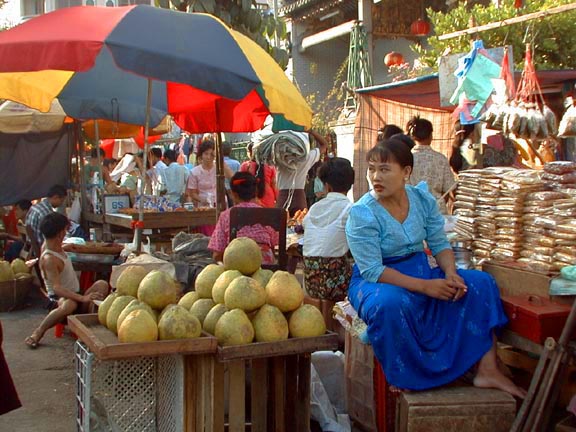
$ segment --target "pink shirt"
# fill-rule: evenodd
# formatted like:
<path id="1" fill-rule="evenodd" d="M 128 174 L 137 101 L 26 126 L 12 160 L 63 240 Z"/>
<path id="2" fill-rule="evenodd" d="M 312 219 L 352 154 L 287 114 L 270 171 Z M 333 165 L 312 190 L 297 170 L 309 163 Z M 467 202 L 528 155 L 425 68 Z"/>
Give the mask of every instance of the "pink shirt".
<path id="1" fill-rule="evenodd" d="M 215 202 L 216 198 L 216 167 L 215 165 L 209 170 L 204 169 L 201 165 L 196 165 L 191 171 L 187 183 L 187 189 L 197 189 L 201 200 L 205 200 L 209 194 L 212 194 L 212 201 Z"/>
<path id="2" fill-rule="evenodd" d="M 258 243 L 262 250 L 263 263 L 268 264 L 273 264 L 275 260 L 273 251 L 275 246 L 279 244 L 279 234 L 272 227 L 259 224 L 243 227 L 237 232 L 237 237 L 249 237 Z M 215 230 L 212 234 L 208 245 L 208 249 L 214 252 L 223 252 L 230 241 L 230 208 L 220 214 Z M 259 204 L 249 203 L 239 203 L 234 207 L 247 207 L 260 208 Z"/>

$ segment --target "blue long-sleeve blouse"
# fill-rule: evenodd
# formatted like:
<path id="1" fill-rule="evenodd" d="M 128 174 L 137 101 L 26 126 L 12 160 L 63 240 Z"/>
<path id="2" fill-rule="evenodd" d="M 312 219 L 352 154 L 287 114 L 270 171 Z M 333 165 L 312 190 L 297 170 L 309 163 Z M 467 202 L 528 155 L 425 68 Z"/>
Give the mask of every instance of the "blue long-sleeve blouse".
<path id="1" fill-rule="evenodd" d="M 400 257 L 425 250 L 423 243 L 425 239 L 433 255 L 451 247 L 444 232 L 444 217 L 440 214 L 436 200 L 427 190 L 426 185 L 416 187 L 407 185 L 406 190 L 409 202 L 409 210 L 405 221 L 401 223 L 393 217 L 374 197 L 371 192 L 366 193 L 363 197 L 352 206 L 346 226 L 346 236 L 352 254 L 363 278 L 370 282 L 377 282 L 385 267 L 382 259 L 392 257 Z"/>

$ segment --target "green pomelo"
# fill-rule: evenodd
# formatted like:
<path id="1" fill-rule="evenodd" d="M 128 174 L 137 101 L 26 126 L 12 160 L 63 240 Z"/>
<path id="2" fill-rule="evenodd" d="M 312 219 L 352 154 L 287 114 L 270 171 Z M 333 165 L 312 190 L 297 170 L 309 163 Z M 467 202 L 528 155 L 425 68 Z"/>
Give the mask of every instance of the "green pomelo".
<path id="1" fill-rule="evenodd" d="M 131 296 L 118 296 L 113 302 L 108 310 L 106 320 L 107 328 L 111 331 L 117 334 L 117 324 L 118 318 L 125 307 L 135 298 Z"/>
<path id="2" fill-rule="evenodd" d="M 135 299 L 130 302 L 122 311 L 119 316 L 117 322 L 117 329 L 119 329 L 122 323 L 129 313 L 134 310 L 141 309 L 147 311 L 156 323 L 156 318 L 154 313 L 151 307 L 145 303 Z"/>
<path id="3" fill-rule="evenodd" d="M 199 321 L 203 324 L 204 320 L 210 311 L 215 305 L 214 301 L 211 299 L 199 299 L 194 303 L 190 309 L 190 311 L 193 315 L 197 317 Z"/>
<path id="4" fill-rule="evenodd" d="M 319 309 L 314 306 L 305 304 L 296 310 L 291 314 L 288 322 L 290 334 L 291 337 L 315 337 L 323 335 L 326 333 L 326 327 L 323 315 L 322 314 Z"/>
<path id="5" fill-rule="evenodd" d="M 263 305 L 252 320 L 252 323 L 254 328 L 256 341 L 261 342 L 271 342 L 284 340 L 288 338 L 289 334 L 289 328 L 288 323 L 282 312 L 277 307 L 270 305 Z"/>
<path id="6" fill-rule="evenodd" d="M 251 275 L 251 277 L 259 282 L 262 287 L 266 287 L 266 286 L 273 274 L 273 270 L 264 269 L 260 268 L 260 269 L 255 272 L 255 273 Z"/>
<path id="7" fill-rule="evenodd" d="M 175 304 L 178 302 L 181 292 L 180 284 L 165 272 L 157 270 L 153 270 L 146 275 L 142 280 L 138 288 L 138 299 L 150 305 L 153 309 L 160 310 L 164 309 L 168 304 Z"/>
<path id="8" fill-rule="evenodd" d="M 0 260 L 0 282 L 6 282 L 4 281 L 14 280 L 14 273 L 10 265 L 11 264 L 6 261 L 2 260 Z"/>
<path id="9" fill-rule="evenodd" d="M 140 266 L 127 266 L 123 271 L 118 278 L 116 282 L 116 291 L 121 295 L 130 295 L 136 298 L 139 285 L 143 279 L 148 273 L 146 269 Z"/>
<path id="10" fill-rule="evenodd" d="M 118 297 L 118 293 L 114 292 L 114 293 L 109 294 L 101 304 L 98 309 L 98 319 L 101 325 L 106 326 L 107 324 L 107 315 L 110 308 L 115 299 Z"/>
<path id="11" fill-rule="evenodd" d="M 171 305 L 163 315 L 158 324 L 159 338 L 161 340 L 179 339 L 196 338 L 200 336 L 203 327 L 197 317 L 193 315 L 190 311 L 179 305 Z"/>
<path id="12" fill-rule="evenodd" d="M 260 268 L 262 261 L 261 249 L 255 241 L 247 237 L 240 237 L 233 240 L 226 248 L 223 255 L 223 261 L 224 267 L 228 270 L 237 270 L 246 275 L 250 275 L 254 273 Z"/>
<path id="13" fill-rule="evenodd" d="M 198 275 L 195 282 L 195 290 L 198 294 L 200 298 L 212 298 L 212 290 L 215 282 L 218 278 L 225 270 L 223 266 L 215 264 L 210 264 L 204 268 Z"/>
<path id="14" fill-rule="evenodd" d="M 240 309 L 235 309 L 223 314 L 218 321 L 215 328 L 215 335 L 220 345 L 224 346 L 239 345 L 243 345 L 251 343 L 254 338 L 254 329 L 246 313 Z"/>
<path id="15" fill-rule="evenodd" d="M 193 291 L 187 293 L 178 301 L 178 305 L 181 305 L 189 311 L 192 306 L 199 298 L 199 296 L 197 292 Z"/>
<path id="16" fill-rule="evenodd" d="M 295 310 L 301 305 L 304 298 L 304 292 L 297 279 L 294 275 L 285 271 L 275 271 L 265 288 L 266 294 L 267 295 L 266 300 L 267 303 L 277 307 L 283 312 L 289 312 Z"/>
<path id="17" fill-rule="evenodd" d="M 152 342 L 158 340 L 158 328 L 155 321 L 146 310 L 140 309 L 136 309 L 129 313 L 123 321 L 121 326 L 118 331 L 118 338 L 121 343 L 133 343 Z"/>
<path id="18" fill-rule="evenodd" d="M 216 325 L 221 316 L 226 312 L 227 312 L 227 308 L 222 304 L 216 304 L 209 312 L 206 316 L 203 322 L 203 329 L 210 334 L 214 335 Z"/>
<path id="19" fill-rule="evenodd" d="M 217 303 L 223 304 L 224 300 L 225 292 L 231 282 L 236 278 L 242 276 L 242 273 L 236 270 L 227 270 L 220 275 L 215 282 L 212 290 L 213 300 Z"/>
<path id="20" fill-rule="evenodd" d="M 12 261 L 10 265 L 14 274 L 21 273 L 30 273 L 30 269 L 28 268 L 23 260 L 19 258 L 17 258 Z"/>
<path id="21" fill-rule="evenodd" d="M 228 310 L 237 309 L 241 309 L 247 312 L 254 311 L 266 303 L 266 290 L 260 285 L 258 281 L 246 276 L 240 276 L 232 281 L 225 292 L 225 304 Z"/>

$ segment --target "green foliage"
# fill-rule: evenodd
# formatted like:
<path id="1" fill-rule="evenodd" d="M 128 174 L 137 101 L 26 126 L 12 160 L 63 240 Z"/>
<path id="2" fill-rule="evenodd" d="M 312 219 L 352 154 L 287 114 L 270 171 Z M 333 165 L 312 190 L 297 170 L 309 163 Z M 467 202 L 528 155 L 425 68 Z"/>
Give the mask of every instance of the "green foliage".
<path id="1" fill-rule="evenodd" d="M 155 0 L 157 6 L 165 8 L 173 8 L 180 11 L 212 14 L 234 29 L 242 33 L 254 41 L 270 54 L 282 68 L 286 69 L 289 59 L 288 51 L 282 47 L 288 44 L 286 25 L 283 19 L 276 20 L 273 15 L 257 9 L 251 0 Z M 277 37 L 281 46 L 277 47 L 273 42 Z"/>
<path id="2" fill-rule="evenodd" d="M 502 27 L 478 33 L 487 48 L 509 45 L 513 46 L 515 65 L 517 69 L 522 69 L 526 42 L 533 43 L 533 61 L 538 69 L 564 69 L 576 67 L 576 32 L 574 32 L 574 23 L 576 19 L 576 11 L 570 11 L 534 20 Z M 472 17 L 477 26 L 508 19 L 516 16 L 548 9 L 573 2 L 569 0 L 536 0 L 524 1 L 525 5 L 520 11 L 513 7 L 514 0 L 504 0 L 499 8 L 492 4 L 487 6 L 475 5 L 471 8 L 466 7 L 465 2 L 461 2 L 458 6 L 447 13 L 435 12 L 430 9 L 426 10 L 436 35 L 440 35 L 469 28 L 469 23 Z M 418 54 L 422 63 L 436 70 L 438 58 L 447 53 L 461 53 L 470 51 L 470 36 L 463 36 L 442 41 L 438 40 L 437 36 L 432 36 L 428 38 L 429 49 L 415 44 L 411 49 Z"/>
<path id="3" fill-rule="evenodd" d="M 338 119 L 345 102 L 346 96 L 345 82 L 346 78 L 348 63 L 348 57 L 340 66 L 334 76 L 334 85 L 329 91 L 324 99 L 320 99 L 318 92 L 310 94 L 305 98 L 314 113 L 312 120 L 312 129 L 324 136 L 329 136 L 331 129 L 330 124 Z"/>

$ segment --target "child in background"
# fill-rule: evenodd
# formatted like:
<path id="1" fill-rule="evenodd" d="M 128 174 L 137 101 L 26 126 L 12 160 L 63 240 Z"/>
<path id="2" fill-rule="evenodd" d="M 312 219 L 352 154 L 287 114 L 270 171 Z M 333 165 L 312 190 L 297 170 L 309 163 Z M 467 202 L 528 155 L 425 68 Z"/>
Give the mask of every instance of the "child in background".
<path id="1" fill-rule="evenodd" d="M 234 203 L 234 207 L 239 207 L 262 208 L 257 202 L 257 182 L 255 177 L 249 173 L 245 172 L 237 172 L 231 179 L 230 183 L 231 191 Z M 238 232 L 237 237 L 249 237 L 258 243 L 262 251 L 262 262 L 265 264 L 274 264 L 275 260 L 274 253 L 274 249 L 279 241 L 279 233 L 270 227 L 257 224 L 243 227 Z M 217 224 L 208 245 L 208 249 L 212 251 L 214 261 L 222 261 L 225 248 L 230 244 L 230 208 L 220 214 Z"/>
<path id="2" fill-rule="evenodd" d="M 324 185 L 326 194 L 325 198 L 312 205 L 303 221 L 304 233 L 303 255 L 304 259 L 304 276 L 306 291 L 311 297 L 336 301 L 343 300 L 347 294 L 348 285 L 351 275 L 351 269 L 347 255 L 349 250 L 345 233 L 345 226 L 352 203 L 346 195 L 354 183 L 354 171 L 350 163 L 347 159 L 335 157 L 327 160 L 318 168 L 318 176 Z"/>

